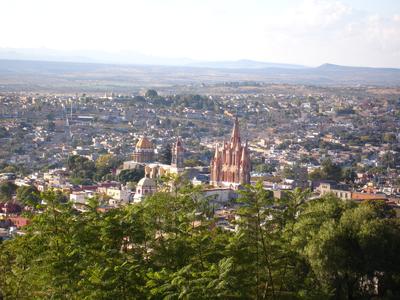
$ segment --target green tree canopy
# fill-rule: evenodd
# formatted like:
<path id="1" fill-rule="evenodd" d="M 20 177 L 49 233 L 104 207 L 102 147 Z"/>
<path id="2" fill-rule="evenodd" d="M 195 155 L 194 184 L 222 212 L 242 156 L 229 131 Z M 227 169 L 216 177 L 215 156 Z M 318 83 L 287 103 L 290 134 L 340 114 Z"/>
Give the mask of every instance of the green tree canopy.
<path id="1" fill-rule="evenodd" d="M 214 215 L 213 203 L 196 188 L 176 176 L 171 176 L 160 184 L 160 191 L 138 203 L 100 213 L 98 199 L 91 199 L 84 211 L 78 212 L 68 203 L 61 201 L 58 194 L 51 190 L 40 194 L 45 203 L 42 213 L 34 215 L 31 224 L 24 228 L 24 233 L 0 244 L 0 298 L 9 299 L 372 299 L 398 299 L 400 295 L 400 221 L 394 218 L 389 206 L 382 202 L 356 203 L 346 202 L 329 195 L 317 200 L 309 200 L 309 192 L 296 189 L 283 199 L 274 199 L 269 191 L 264 190 L 261 183 L 244 188 L 241 192 L 231 229 L 221 226 L 221 218 Z"/>
<path id="2" fill-rule="evenodd" d="M 309 174 L 309 178 L 313 180 L 322 179 L 330 180 L 339 181 L 342 179 L 342 170 L 340 166 L 332 162 L 332 160 L 328 158 L 324 160 L 321 164 L 321 168 L 317 169 Z"/>
<path id="3" fill-rule="evenodd" d="M 125 184 L 128 182 L 137 182 L 142 178 L 145 176 L 144 167 L 140 167 L 142 166 L 133 169 L 123 170 L 122 170 L 118 176 L 118 180 L 122 183 Z"/>
<path id="4" fill-rule="evenodd" d="M 306 208 L 295 228 L 296 234 L 296 245 L 299 252 L 307 261 L 321 289 L 325 294 L 333 296 L 337 299 L 353 299 L 367 297 L 371 297 L 375 291 L 374 285 L 378 282 L 378 290 L 382 297 L 386 293 L 399 293 L 399 257 L 393 252 L 400 248 L 400 229 L 398 220 L 382 218 L 385 214 L 381 207 L 370 203 L 364 203 L 360 205 L 347 203 L 330 196 L 318 201 L 310 202 Z"/>
<path id="5" fill-rule="evenodd" d="M 70 176 L 71 176 L 73 180 L 74 178 L 78 181 L 85 181 L 90 182 L 95 174 L 96 170 L 96 167 L 94 162 L 83 156 L 76 155 L 72 155 L 74 156 L 69 157 L 67 165 L 70 172 L 71 172 Z"/>
<path id="6" fill-rule="evenodd" d="M 167 144 L 163 146 L 159 154 L 159 161 L 162 163 L 167 164 L 171 164 L 172 156 L 172 149 L 170 144 L 168 142 Z"/>
<path id="7" fill-rule="evenodd" d="M 158 97 L 158 95 L 157 91 L 153 89 L 150 89 L 146 91 L 145 96 L 146 97 L 150 98 L 154 98 Z"/>
<path id="8" fill-rule="evenodd" d="M 0 138 L 5 138 L 9 136 L 9 133 L 6 128 L 2 127 L 0 127 Z"/>
<path id="9" fill-rule="evenodd" d="M 270 164 L 260 163 L 261 164 L 257 164 L 254 168 L 255 171 L 261 173 L 268 173 L 276 171 L 276 168 Z"/>
<path id="10" fill-rule="evenodd" d="M 17 188 L 17 186 L 12 182 L 7 181 L 0 183 L 0 202 L 6 202 L 11 200 L 13 195 L 14 195 Z"/>
<path id="11" fill-rule="evenodd" d="M 119 158 L 111 154 L 105 154 L 100 156 L 99 157 L 95 163 L 96 172 L 94 176 L 94 179 L 98 181 L 102 180 L 105 176 L 109 174 L 114 170 L 119 167 L 122 162 Z"/>
<path id="12" fill-rule="evenodd" d="M 36 187 L 32 186 L 20 186 L 22 187 L 18 187 L 16 195 L 17 200 L 21 202 L 21 203 L 25 205 L 34 207 L 41 203 L 40 194 Z"/>

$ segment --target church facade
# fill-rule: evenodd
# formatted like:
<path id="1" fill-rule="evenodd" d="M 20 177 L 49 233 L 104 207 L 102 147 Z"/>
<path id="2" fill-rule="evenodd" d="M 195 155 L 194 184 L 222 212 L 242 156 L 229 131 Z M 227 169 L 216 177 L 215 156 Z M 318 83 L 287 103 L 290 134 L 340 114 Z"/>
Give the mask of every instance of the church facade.
<path id="1" fill-rule="evenodd" d="M 173 145 L 171 152 L 172 156 L 170 165 L 166 164 L 162 164 L 157 162 L 153 163 L 147 163 L 145 166 L 145 173 L 146 177 L 153 178 L 157 178 L 169 174 L 180 174 L 185 170 L 184 165 L 184 154 L 185 150 L 181 140 L 179 136 L 176 141 Z"/>
<path id="2" fill-rule="evenodd" d="M 216 145 L 215 153 L 210 166 L 210 184 L 216 187 L 228 187 L 236 189 L 241 185 L 250 184 L 250 180 L 251 162 L 247 142 L 242 144 L 240 135 L 238 118 L 236 117 L 231 137 L 229 142 L 224 142 L 222 146 Z"/>

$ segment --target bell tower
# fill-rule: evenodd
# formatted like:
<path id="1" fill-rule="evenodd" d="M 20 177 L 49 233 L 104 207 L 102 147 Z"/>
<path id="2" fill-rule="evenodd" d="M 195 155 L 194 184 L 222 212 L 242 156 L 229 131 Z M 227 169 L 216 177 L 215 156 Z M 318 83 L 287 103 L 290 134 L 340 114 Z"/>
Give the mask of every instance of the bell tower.
<path id="1" fill-rule="evenodd" d="M 184 149 L 180 137 L 178 137 L 172 149 L 172 161 L 171 165 L 174 167 L 179 169 L 184 167 Z"/>

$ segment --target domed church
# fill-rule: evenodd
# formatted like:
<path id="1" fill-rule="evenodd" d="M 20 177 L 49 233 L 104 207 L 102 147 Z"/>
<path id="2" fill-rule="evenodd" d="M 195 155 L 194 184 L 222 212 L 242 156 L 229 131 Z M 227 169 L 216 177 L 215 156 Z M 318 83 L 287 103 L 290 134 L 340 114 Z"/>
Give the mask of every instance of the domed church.
<path id="1" fill-rule="evenodd" d="M 132 160 L 137 163 L 146 163 L 153 162 L 154 160 L 154 145 L 145 137 L 141 137 L 137 143 L 135 149 L 134 153 L 132 155 Z"/>
<path id="2" fill-rule="evenodd" d="M 138 183 L 136 187 L 136 192 L 134 196 L 134 202 L 139 202 L 144 198 L 151 195 L 156 192 L 157 188 L 156 183 L 153 179 L 147 177 L 143 177 Z"/>
<path id="3" fill-rule="evenodd" d="M 165 175 L 170 174 L 181 174 L 185 170 L 184 165 L 184 154 L 185 150 L 181 141 L 180 137 L 178 137 L 172 148 L 172 156 L 171 165 L 158 163 L 158 162 L 149 163 L 145 163 L 145 177 L 140 180 L 136 188 L 136 192 L 134 198 L 134 202 L 140 202 L 144 198 L 149 195 L 153 194 L 157 190 L 156 179 Z M 139 140 L 137 150 L 134 155 L 139 152 L 141 156 L 148 152 L 141 151 L 140 153 L 139 149 L 150 149 L 150 144 L 145 145 L 145 141 L 141 143 L 142 139 Z M 144 144 L 147 148 L 142 148 Z"/>

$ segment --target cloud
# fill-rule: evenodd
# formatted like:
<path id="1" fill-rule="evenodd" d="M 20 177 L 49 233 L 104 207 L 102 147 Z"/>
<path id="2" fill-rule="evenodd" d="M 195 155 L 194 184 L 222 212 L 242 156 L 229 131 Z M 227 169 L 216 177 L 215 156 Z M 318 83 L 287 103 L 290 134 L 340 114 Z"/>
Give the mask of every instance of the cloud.
<path id="1" fill-rule="evenodd" d="M 359 20 L 358 20 L 348 25 L 344 34 L 345 38 L 354 40 L 358 43 L 360 43 L 370 50 L 374 49 L 384 51 L 385 55 L 400 53 L 400 27 L 396 18 L 384 17 L 377 15 L 371 15 Z"/>
<path id="2" fill-rule="evenodd" d="M 306 0 L 295 10 L 293 18 L 295 25 L 306 25 L 307 27 L 320 28 L 325 28 L 336 24 L 342 20 L 347 15 L 351 14 L 351 7 L 348 6 L 340 2 L 325 1 L 311 0 Z"/>
<path id="3" fill-rule="evenodd" d="M 305 0 L 296 7 L 292 7 L 282 14 L 274 16 L 266 22 L 264 33 L 267 47 L 265 51 L 272 57 L 280 56 L 282 61 L 296 62 L 308 65 L 315 65 L 327 62 L 351 65 L 386 66 L 395 66 L 400 67 L 400 38 L 399 14 L 387 16 L 356 9 L 338 1 L 310 0 Z"/>
<path id="4" fill-rule="evenodd" d="M 310 32 L 328 30 L 335 27 L 348 17 L 352 13 L 352 8 L 340 2 L 335 1 L 313 0 L 305 0 L 297 6 L 292 7 L 287 11 L 282 14 L 273 16 L 267 20 L 267 29 L 272 30 L 285 31 L 289 34 L 299 34 L 303 33 L 305 34 Z"/>

